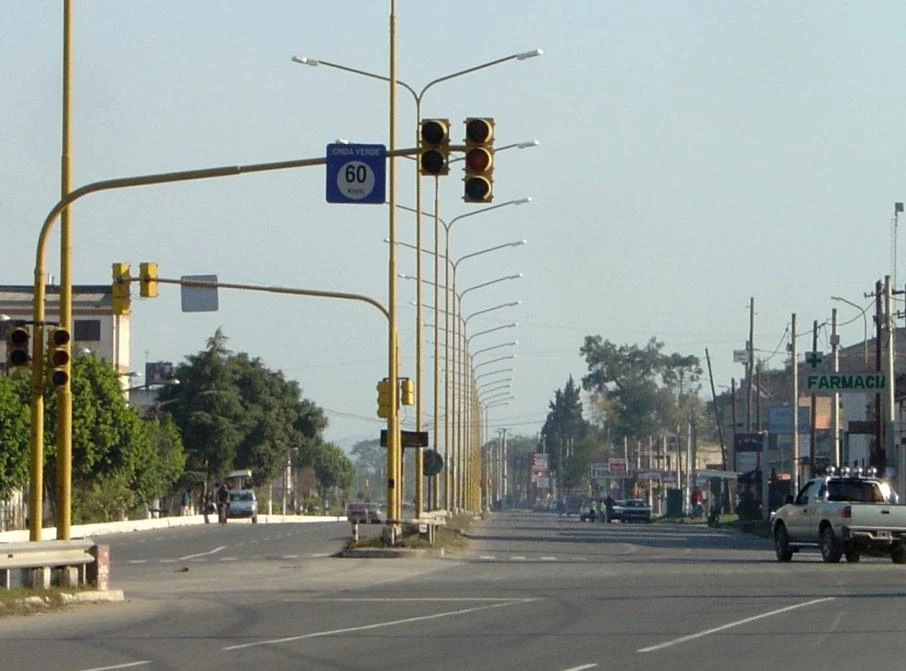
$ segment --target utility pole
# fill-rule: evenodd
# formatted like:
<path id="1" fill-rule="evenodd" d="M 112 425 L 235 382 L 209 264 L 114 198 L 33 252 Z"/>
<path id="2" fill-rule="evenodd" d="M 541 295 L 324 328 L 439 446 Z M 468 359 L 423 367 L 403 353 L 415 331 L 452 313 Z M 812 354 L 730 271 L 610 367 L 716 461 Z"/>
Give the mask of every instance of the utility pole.
<path id="1" fill-rule="evenodd" d="M 871 453 L 870 465 L 876 467 L 879 474 L 883 474 L 886 463 L 886 457 L 884 447 L 883 416 L 882 415 L 881 394 L 876 392 L 875 399 L 875 450 Z M 883 329 L 882 312 L 882 297 L 883 285 L 879 279 L 875 286 L 875 304 L 876 348 L 876 371 L 880 373 L 882 369 L 882 333 Z"/>
<path id="2" fill-rule="evenodd" d="M 710 357 L 707 347 L 705 351 L 709 377 L 710 386 L 712 395 L 712 401 L 714 408 L 720 446 L 723 470 L 727 470 L 728 463 L 726 447 L 723 434 L 722 417 L 719 405 L 717 401 Z"/>
<path id="3" fill-rule="evenodd" d="M 832 397 L 832 408 L 833 454 L 834 464 L 838 466 L 842 466 L 842 450 L 840 428 L 840 396 L 839 392 L 835 391 Z M 839 370 L 839 336 L 837 333 L 837 309 L 833 307 L 832 312 L 831 340 L 833 372 L 838 374 Z"/>
<path id="4" fill-rule="evenodd" d="M 754 346 L 753 342 L 754 334 L 754 297 L 750 297 L 750 314 L 749 335 L 747 343 L 747 355 L 746 368 L 747 374 L 746 413 L 747 432 L 752 432 L 752 392 L 753 382 L 752 378 L 754 358 Z"/>
<path id="5" fill-rule="evenodd" d="M 816 448 L 817 436 L 817 420 L 816 416 L 817 408 L 817 396 L 813 392 L 810 397 L 810 434 L 809 457 L 809 476 L 814 478 L 817 474 Z M 817 360 L 818 322 L 814 319 L 813 324 L 812 345 L 811 356 L 812 354 L 811 365 L 815 367 Z"/>
<path id="6" fill-rule="evenodd" d="M 886 418 L 884 456 L 884 470 L 879 470 L 880 476 L 885 477 L 888 457 L 895 466 L 898 462 L 898 457 L 895 461 L 895 445 L 896 441 L 895 422 L 896 418 L 895 399 L 895 371 L 894 367 L 895 351 L 895 325 L 892 311 L 893 289 L 890 275 L 885 277 L 884 295 L 885 299 L 885 327 L 887 332 L 886 359 L 886 374 L 887 382 L 885 390 L 886 404 Z"/>
<path id="7" fill-rule="evenodd" d="M 796 313 L 793 313 L 791 323 L 791 335 L 790 348 L 792 372 L 792 408 L 791 417 L 792 467 L 792 491 L 798 493 L 799 489 L 799 444 L 798 421 L 798 401 L 799 391 L 798 368 L 798 359 L 796 347 L 796 339 L 797 335 L 796 322 Z"/>
<path id="8" fill-rule="evenodd" d="M 731 378 L 731 409 L 732 431 L 733 440 L 728 444 L 731 446 L 730 459 L 729 458 L 731 470 L 735 471 L 737 470 L 735 448 L 735 439 L 737 424 L 736 391 L 736 382 L 735 378 Z"/>

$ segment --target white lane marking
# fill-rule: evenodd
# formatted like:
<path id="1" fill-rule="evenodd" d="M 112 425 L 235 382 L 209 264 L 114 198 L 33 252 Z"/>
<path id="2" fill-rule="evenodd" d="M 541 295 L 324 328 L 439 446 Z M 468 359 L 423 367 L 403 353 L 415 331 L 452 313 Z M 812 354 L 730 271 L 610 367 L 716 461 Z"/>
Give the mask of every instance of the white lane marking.
<path id="1" fill-rule="evenodd" d="M 83 669 L 80 671 L 111 671 L 117 669 L 121 669 L 134 667 L 144 665 L 151 664 L 152 660 L 142 660 L 144 661 L 139 661 L 117 665 L 100 667 L 96 667 L 89 669 Z"/>
<path id="2" fill-rule="evenodd" d="M 323 558 L 330 557 L 332 556 L 328 553 L 316 553 L 309 556 L 312 558 Z"/>
<path id="3" fill-rule="evenodd" d="M 702 631 L 649 647 L 639 649 L 635 652 L 641 653 L 645 653 L 673 646 L 725 630 L 775 615 L 824 602 L 835 600 L 836 597 L 825 597 L 771 611 L 723 625 L 718 627 Z"/>
<path id="4" fill-rule="evenodd" d="M 580 666 L 572 667 L 568 669 L 564 669 L 561 671 L 583 671 L 587 669 L 596 668 L 599 666 L 597 663 L 592 663 L 583 665 Z"/>
<path id="5" fill-rule="evenodd" d="M 207 552 L 189 555 L 177 558 L 179 560 L 185 560 L 212 555 L 226 548 L 226 546 L 221 546 Z"/>
<path id="6" fill-rule="evenodd" d="M 298 559 L 300 555 L 296 554 L 291 554 L 289 555 L 285 555 L 281 556 L 281 559 L 285 560 L 292 559 Z"/>
<path id="7" fill-rule="evenodd" d="M 130 560 L 126 563 L 131 564 L 142 564 L 147 563 L 148 560 L 144 559 L 140 560 Z"/>
<path id="8" fill-rule="evenodd" d="M 496 556 L 494 555 L 484 555 L 480 556 L 480 559 L 485 560 L 492 560 L 496 559 Z"/>
<path id="9" fill-rule="evenodd" d="M 510 559 L 513 560 L 524 560 L 527 558 L 524 556 L 511 556 Z"/>
<path id="10" fill-rule="evenodd" d="M 219 560 L 222 562 L 227 562 L 238 561 L 238 557 L 224 557 Z"/>
<path id="11" fill-rule="evenodd" d="M 556 557 L 550 556 L 541 556 L 540 559 L 542 561 L 556 561 L 557 559 Z"/>
<path id="12" fill-rule="evenodd" d="M 283 643 L 328 636 L 375 629 L 454 616 L 467 614 L 489 609 L 498 608 L 519 603 L 528 603 L 536 600 L 532 598 L 512 600 L 502 603 L 498 603 L 453 611 L 442 612 L 429 615 L 401 619 L 367 625 L 317 632 L 295 636 L 281 638 L 223 647 L 222 650 L 227 651 L 243 649 L 253 647 Z"/>
<path id="13" fill-rule="evenodd" d="M 396 603 L 421 602 L 492 602 L 509 603 L 524 602 L 526 599 L 507 597 L 434 597 L 412 598 L 403 597 L 395 598 L 371 597 L 364 597 L 362 598 L 310 598 L 284 599 L 284 602 L 388 602 Z"/>

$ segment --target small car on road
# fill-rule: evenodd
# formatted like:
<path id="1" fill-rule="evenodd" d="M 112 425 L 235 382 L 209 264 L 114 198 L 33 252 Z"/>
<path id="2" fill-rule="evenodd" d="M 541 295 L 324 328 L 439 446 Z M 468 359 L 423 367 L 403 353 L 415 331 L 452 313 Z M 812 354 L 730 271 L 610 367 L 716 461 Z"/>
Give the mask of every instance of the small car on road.
<path id="1" fill-rule="evenodd" d="M 229 505 L 227 513 L 228 518 L 232 519 L 239 518 L 249 518 L 253 524 L 258 522 L 258 506 L 256 496 L 253 490 L 247 489 L 240 489 L 229 491 Z"/>

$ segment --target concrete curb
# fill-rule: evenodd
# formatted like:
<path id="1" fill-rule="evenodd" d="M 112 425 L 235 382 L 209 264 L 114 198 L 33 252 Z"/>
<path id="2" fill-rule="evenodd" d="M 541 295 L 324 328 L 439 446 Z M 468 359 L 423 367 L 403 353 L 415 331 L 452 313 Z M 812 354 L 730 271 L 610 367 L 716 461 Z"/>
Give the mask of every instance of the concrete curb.
<path id="1" fill-rule="evenodd" d="M 445 550 L 442 548 L 436 549 L 418 548 L 352 548 L 343 551 L 336 556 L 347 558 L 395 558 L 418 559 L 445 558 Z"/>

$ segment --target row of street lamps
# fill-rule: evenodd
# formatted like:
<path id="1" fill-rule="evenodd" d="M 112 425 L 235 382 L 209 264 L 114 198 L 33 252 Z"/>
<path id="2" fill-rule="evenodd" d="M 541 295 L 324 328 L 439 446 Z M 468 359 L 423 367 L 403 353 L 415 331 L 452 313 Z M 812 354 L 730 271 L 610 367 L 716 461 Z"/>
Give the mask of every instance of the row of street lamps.
<path id="1" fill-rule="evenodd" d="M 449 239 L 452 226 L 457 220 L 512 204 L 521 204 L 530 200 L 511 201 L 455 217 L 448 224 L 439 217 L 438 184 L 435 176 L 434 220 L 434 282 L 434 303 L 434 445 L 438 444 L 439 430 L 439 341 L 440 279 L 439 275 L 440 255 L 439 245 L 440 233 L 439 225 L 443 224 L 445 231 L 445 245 L 443 255 L 447 262 L 443 286 L 445 293 L 444 305 L 445 325 L 445 358 L 447 369 L 447 382 L 445 389 L 444 453 L 448 466 L 452 455 L 455 461 L 456 473 L 466 475 L 460 467 L 468 452 L 459 438 L 463 433 L 461 427 L 457 435 L 457 423 L 450 420 L 466 416 L 465 398 L 458 401 L 456 393 L 451 396 L 451 388 L 457 366 L 455 342 L 457 337 L 457 308 L 463 296 L 470 290 L 512 277 L 503 278 L 468 289 L 457 295 L 455 291 L 455 273 L 459 261 L 511 245 L 502 245 L 465 256 L 452 264 L 453 278 L 448 277 L 451 269 Z M 419 133 L 422 117 L 422 102 L 427 91 L 437 84 L 510 61 L 521 61 L 542 55 L 542 51 L 538 49 L 513 54 L 448 74 L 430 81 L 419 90 L 398 78 L 391 72 L 391 77 L 325 60 L 298 56 L 292 58 L 293 62 L 310 66 L 322 66 L 369 78 L 399 85 L 411 94 L 415 106 L 416 120 L 416 142 L 420 141 Z M 421 253 L 423 249 L 421 217 L 423 213 L 420 170 L 416 170 L 416 208 L 407 208 L 391 203 L 390 208 L 412 209 L 416 216 L 416 339 L 416 431 L 421 431 L 424 413 L 422 377 L 423 350 L 422 285 L 426 283 L 423 279 Z M 444 508 L 451 510 L 458 503 L 473 510 L 478 509 L 473 494 L 470 501 L 465 501 L 465 477 L 460 477 L 458 483 L 451 483 L 450 469 L 446 468 Z M 425 509 L 423 499 L 424 485 L 422 471 L 422 450 L 417 449 L 415 463 L 415 508 L 418 515 Z M 439 491 L 435 477 L 431 507 L 440 508 Z M 481 476 L 477 464 L 472 469 L 476 474 L 470 481 L 470 487 L 476 490 Z M 496 150 L 535 146 L 537 141 L 504 146 Z M 461 357 L 459 375 L 465 375 L 465 357 Z M 448 303 L 451 292 L 456 299 L 452 313 Z M 388 469 L 393 460 L 392 449 L 388 444 Z M 457 502 L 451 498 L 452 489 L 458 492 Z M 395 286 L 391 278 L 391 294 L 395 293 Z M 395 236 L 391 235 L 391 247 L 395 244 Z M 459 454 L 453 455 L 450 447 L 454 447 Z M 453 332 L 452 348 L 448 335 Z M 394 106 L 392 93 L 390 106 Z M 395 57 L 391 56 L 391 66 Z M 387 510 L 391 514 L 398 512 Z M 391 248 L 391 259 L 394 252 Z"/>

